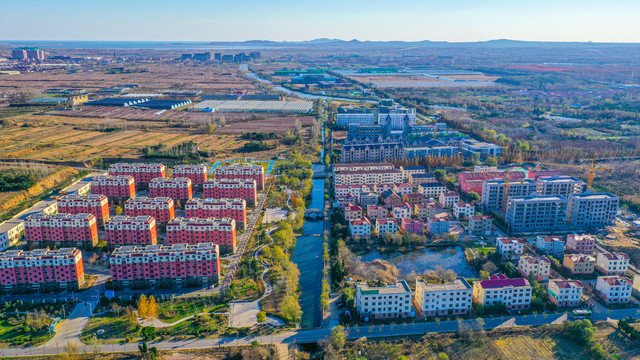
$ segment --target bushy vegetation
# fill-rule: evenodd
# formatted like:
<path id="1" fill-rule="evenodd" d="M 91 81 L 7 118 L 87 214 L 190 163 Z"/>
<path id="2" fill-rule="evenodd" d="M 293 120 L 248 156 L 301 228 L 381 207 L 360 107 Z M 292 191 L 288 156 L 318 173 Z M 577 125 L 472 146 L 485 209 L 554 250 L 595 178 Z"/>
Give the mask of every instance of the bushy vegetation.
<path id="1" fill-rule="evenodd" d="M 6 172 L 2 172 L 4 173 L 0 173 L 0 192 L 4 192 L 25 190 L 29 188 L 34 185 L 36 180 L 34 175 L 30 174 L 17 174 Z"/>
<path id="2" fill-rule="evenodd" d="M 242 147 L 237 150 L 240 152 L 255 152 L 262 151 L 271 150 L 275 148 L 275 145 L 270 145 L 265 142 L 261 141 L 259 142 L 249 142 L 245 143 Z"/>
<path id="3" fill-rule="evenodd" d="M 248 132 L 250 133 L 246 133 L 241 137 L 248 140 L 261 140 L 259 141 L 270 139 L 275 139 L 278 137 L 276 133 L 272 132 L 268 133 L 262 132 Z"/>

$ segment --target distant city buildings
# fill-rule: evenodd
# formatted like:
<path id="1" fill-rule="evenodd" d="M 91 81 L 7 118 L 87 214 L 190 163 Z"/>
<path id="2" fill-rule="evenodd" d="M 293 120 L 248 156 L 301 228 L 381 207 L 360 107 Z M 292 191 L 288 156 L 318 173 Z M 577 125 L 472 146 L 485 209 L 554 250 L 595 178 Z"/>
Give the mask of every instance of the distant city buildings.
<path id="1" fill-rule="evenodd" d="M 39 62 L 45 60 L 45 53 L 37 47 L 23 47 L 17 48 L 12 50 L 11 54 L 13 59 L 25 61 L 35 61 Z"/>

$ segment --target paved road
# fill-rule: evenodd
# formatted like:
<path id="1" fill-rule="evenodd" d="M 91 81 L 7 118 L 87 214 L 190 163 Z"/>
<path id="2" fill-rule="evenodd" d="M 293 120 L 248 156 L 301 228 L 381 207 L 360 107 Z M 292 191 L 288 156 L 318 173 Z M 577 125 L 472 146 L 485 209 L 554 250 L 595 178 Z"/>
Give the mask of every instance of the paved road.
<path id="1" fill-rule="evenodd" d="M 221 346 L 250 345 L 254 340 L 262 344 L 289 344 L 314 343 L 327 337 L 330 331 L 329 327 L 321 329 L 290 331 L 275 335 L 252 337 L 205 339 L 195 339 L 175 341 L 157 341 L 149 344 L 163 350 L 207 348 Z M 422 322 L 394 325 L 361 326 L 347 328 L 349 339 L 357 339 L 363 337 L 373 338 L 418 335 L 429 333 L 454 332 L 458 331 L 458 321 L 442 321 L 438 322 Z M 526 326 L 548 324 L 558 324 L 567 321 L 567 314 L 544 314 L 510 317 L 484 318 L 484 328 L 486 330 L 518 326 Z M 27 348 L 14 348 L 0 349 L 0 356 L 5 357 L 42 354 L 53 355 L 63 351 L 62 341 L 76 341 L 70 334 L 51 341 L 42 346 Z M 640 315 L 638 309 L 624 309 L 594 314 L 595 320 L 618 319 L 630 316 L 636 317 Z M 112 344 L 100 345 L 98 350 L 103 353 L 129 351 L 138 351 L 136 342 L 126 344 Z M 86 314 L 86 310 L 79 310 L 77 315 L 78 321 L 67 326 L 77 327 Z M 87 345 L 81 345 L 78 351 L 89 353 L 96 351 L 94 347 Z M 476 319 L 464 320 L 468 325 L 475 325 Z M 71 334 L 78 334 L 81 328 L 76 328 L 67 332 Z"/>

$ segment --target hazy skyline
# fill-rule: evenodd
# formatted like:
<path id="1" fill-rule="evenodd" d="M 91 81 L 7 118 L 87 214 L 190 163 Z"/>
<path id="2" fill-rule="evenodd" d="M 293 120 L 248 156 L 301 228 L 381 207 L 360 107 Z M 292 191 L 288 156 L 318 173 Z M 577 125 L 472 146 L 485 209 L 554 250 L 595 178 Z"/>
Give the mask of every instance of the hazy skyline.
<path id="1" fill-rule="evenodd" d="M 255 0 L 221 1 L 188 0 L 184 1 L 150 0 L 100 2 L 71 0 L 0 0 L 0 40 L 73 40 L 154 41 L 233 41 L 256 40 L 295 41 L 329 38 L 389 41 L 393 40 L 416 41 L 422 40 L 445 41 L 480 41 L 505 38 L 514 40 L 549 41 L 640 42 L 640 23 L 636 18 L 640 11 L 640 2 L 631 0 L 607 2 L 601 0 L 521 1 L 491 0 L 487 1 L 455 0 L 450 1 L 412 0 L 391 2 L 376 0 L 367 0 L 310 2 L 286 0 Z"/>

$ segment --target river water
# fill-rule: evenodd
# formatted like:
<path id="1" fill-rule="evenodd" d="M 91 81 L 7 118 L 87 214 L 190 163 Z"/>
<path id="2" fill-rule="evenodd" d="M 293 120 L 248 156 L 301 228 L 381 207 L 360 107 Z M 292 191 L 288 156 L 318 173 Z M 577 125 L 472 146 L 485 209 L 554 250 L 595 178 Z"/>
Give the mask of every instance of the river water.
<path id="1" fill-rule="evenodd" d="M 292 256 L 292 261 L 297 265 L 300 272 L 300 288 L 301 292 L 299 300 L 302 311 L 301 327 L 306 328 L 317 327 L 321 325 L 322 317 L 320 303 L 323 263 L 322 257 L 323 253 L 323 237 L 324 223 L 322 220 L 314 221 L 309 220 L 305 222 L 302 231 L 303 235 L 298 237 Z M 324 209 L 324 179 L 314 179 L 313 184 L 310 203 L 307 208 Z"/>

